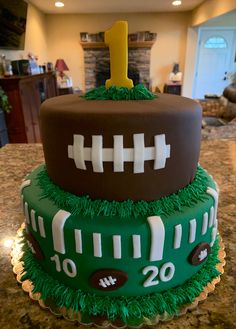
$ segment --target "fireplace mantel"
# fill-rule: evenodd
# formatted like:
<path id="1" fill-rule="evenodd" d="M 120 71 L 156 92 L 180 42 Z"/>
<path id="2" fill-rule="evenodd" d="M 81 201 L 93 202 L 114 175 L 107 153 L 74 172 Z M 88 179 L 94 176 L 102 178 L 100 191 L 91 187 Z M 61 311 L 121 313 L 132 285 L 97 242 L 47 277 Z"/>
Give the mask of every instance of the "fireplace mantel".
<path id="1" fill-rule="evenodd" d="M 156 41 L 141 41 L 143 42 L 137 41 L 139 42 L 135 41 L 136 42 L 132 41 L 134 42 L 129 42 L 128 45 L 129 48 L 151 48 L 155 42 Z M 92 49 L 103 48 L 107 48 L 107 47 L 104 42 L 80 42 L 80 43 L 84 50 L 85 49 Z"/>

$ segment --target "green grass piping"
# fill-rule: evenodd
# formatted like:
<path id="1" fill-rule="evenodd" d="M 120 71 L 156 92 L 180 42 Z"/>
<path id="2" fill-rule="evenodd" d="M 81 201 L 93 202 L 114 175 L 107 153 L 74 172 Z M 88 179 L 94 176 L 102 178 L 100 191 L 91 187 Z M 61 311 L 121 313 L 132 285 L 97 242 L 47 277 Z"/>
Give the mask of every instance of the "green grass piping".
<path id="1" fill-rule="evenodd" d="M 73 215 L 93 216 L 107 216 L 111 217 L 118 216 L 124 218 L 143 216 L 151 216 L 155 214 L 168 216 L 176 211 L 182 211 L 183 207 L 195 205 L 199 200 L 206 200 L 206 191 L 210 177 L 209 177 L 202 167 L 198 167 L 194 181 L 186 187 L 180 190 L 175 194 L 165 197 L 155 201 L 145 202 L 147 201 L 136 201 L 130 200 L 122 201 L 92 200 L 87 196 L 77 196 L 63 190 L 58 186 L 53 183 L 47 173 L 45 165 L 38 174 L 38 183 L 42 191 L 41 194 L 41 198 L 47 198 L 56 204 L 61 209 L 68 211 Z"/>
<path id="2" fill-rule="evenodd" d="M 121 100 L 152 100 L 157 97 L 157 95 L 148 90 L 148 89 L 141 84 L 139 84 L 133 87 L 134 88 L 129 89 L 125 87 L 121 87 L 113 86 L 107 89 L 105 86 L 100 86 L 102 87 L 95 88 L 87 92 L 83 97 L 87 100 L 112 100 L 116 101 Z"/>
<path id="3" fill-rule="evenodd" d="M 56 305 L 60 307 L 72 308 L 76 312 L 80 311 L 82 314 L 106 316 L 110 321 L 118 318 L 122 319 L 125 323 L 144 318 L 152 318 L 157 314 L 161 315 L 166 312 L 170 315 L 178 315 L 180 308 L 186 304 L 191 304 L 194 300 L 203 290 L 205 286 L 221 273 L 215 268 L 219 262 L 218 258 L 219 242 L 217 237 L 211 253 L 200 271 L 194 275 L 182 285 L 171 289 L 161 293 L 155 293 L 148 295 L 132 297 L 112 297 L 108 296 L 104 297 L 89 293 L 86 293 L 81 290 L 75 290 L 52 278 L 51 276 L 44 272 L 39 264 L 35 259 L 26 242 L 22 245 L 23 255 L 21 259 L 23 262 L 23 276 L 21 281 L 28 279 L 32 282 L 34 287 L 33 293 L 41 293 L 41 300 L 52 298 Z"/>

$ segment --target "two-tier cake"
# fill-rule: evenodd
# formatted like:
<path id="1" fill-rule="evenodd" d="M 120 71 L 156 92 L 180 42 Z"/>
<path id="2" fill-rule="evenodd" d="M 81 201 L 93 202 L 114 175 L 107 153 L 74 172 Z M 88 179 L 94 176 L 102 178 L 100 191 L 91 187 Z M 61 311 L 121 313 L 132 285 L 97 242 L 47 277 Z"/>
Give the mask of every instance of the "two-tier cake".
<path id="1" fill-rule="evenodd" d="M 160 94 L 153 99 L 129 100 L 88 100 L 77 95 L 68 95 L 49 99 L 43 103 L 40 114 L 41 130 L 45 159 L 45 163 L 28 175 L 21 187 L 26 226 L 23 251 L 24 277 L 32 282 L 35 292 L 39 292 L 43 300 L 50 299 L 59 307 L 77 312 L 82 323 L 96 323 L 97 319 L 107 320 L 120 325 L 138 325 L 144 323 L 151 324 L 159 316 L 179 314 L 181 307 L 192 302 L 219 273 L 216 268 L 219 245 L 217 234 L 218 189 L 212 178 L 198 163 L 200 146 L 201 118 L 201 107 L 194 101 L 180 96 Z"/>

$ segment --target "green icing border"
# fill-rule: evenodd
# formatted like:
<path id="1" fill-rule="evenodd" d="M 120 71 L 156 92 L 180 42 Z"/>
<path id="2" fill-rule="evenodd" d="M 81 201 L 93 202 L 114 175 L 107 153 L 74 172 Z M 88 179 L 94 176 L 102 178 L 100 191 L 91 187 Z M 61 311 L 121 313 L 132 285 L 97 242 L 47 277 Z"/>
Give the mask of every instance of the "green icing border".
<path id="1" fill-rule="evenodd" d="M 47 173 L 46 166 L 43 165 L 37 176 L 39 185 L 42 191 L 41 198 L 47 198 L 56 204 L 61 209 L 68 211 L 73 215 L 93 216 L 108 216 L 112 217 L 117 216 L 124 218 L 143 216 L 151 216 L 154 214 L 168 216 L 176 211 L 182 211 L 185 206 L 190 207 L 197 203 L 200 200 L 204 201 L 207 197 L 205 193 L 209 183 L 209 177 L 206 171 L 200 166 L 198 166 L 194 181 L 186 187 L 179 190 L 176 194 L 172 194 L 155 201 L 148 202 L 144 201 L 138 201 L 128 200 L 120 202 L 118 201 L 96 200 L 92 200 L 87 196 L 77 196 L 63 190 L 58 186 L 53 183 Z"/>
<path id="2" fill-rule="evenodd" d="M 148 295 L 133 297 L 112 297 L 108 296 L 104 297 L 89 293 L 86 293 L 81 290 L 74 290 L 57 281 L 43 271 L 40 265 L 35 259 L 23 237 L 23 244 L 22 249 L 24 253 L 21 259 L 23 262 L 23 274 L 21 281 L 28 279 L 33 283 L 34 287 L 33 292 L 35 293 L 40 292 L 42 301 L 51 298 L 58 307 L 65 307 L 68 309 L 72 308 L 76 312 L 80 311 L 83 317 L 89 320 L 89 316 L 94 315 L 106 316 L 110 320 L 121 319 L 127 324 L 138 322 L 145 317 L 150 319 L 159 314 L 160 315 L 167 313 L 170 315 L 178 315 L 181 307 L 187 304 L 191 304 L 194 300 L 203 290 L 205 286 L 215 278 L 219 276 L 220 272 L 216 269 L 216 265 L 220 262 L 218 258 L 219 244 L 219 237 L 217 237 L 211 252 L 206 262 L 199 272 L 194 275 L 182 285 L 171 289 L 161 293 L 155 293 Z"/>
<path id="3" fill-rule="evenodd" d="M 113 101 L 122 100 L 152 100 L 158 97 L 157 96 L 157 95 L 151 92 L 145 87 L 141 84 L 139 84 L 130 89 L 123 87 L 121 87 L 113 86 L 107 89 L 103 86 L 93 89 L 89 91 L 83 96 L 81 96 L 87 100 L 115 100 Z"/>

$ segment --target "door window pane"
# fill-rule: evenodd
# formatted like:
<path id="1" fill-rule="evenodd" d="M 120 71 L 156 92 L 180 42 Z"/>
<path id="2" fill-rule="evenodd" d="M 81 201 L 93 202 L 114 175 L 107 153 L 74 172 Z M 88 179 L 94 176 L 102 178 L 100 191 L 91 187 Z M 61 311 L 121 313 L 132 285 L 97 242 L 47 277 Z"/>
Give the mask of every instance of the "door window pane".
<path id="1" fill-rule="evenodd" d="M 204 48 L 227 48 L 227 44 L 225 39 L 222 37 L 218 36 L 214 36 L 209 38 L 208 38 L 204 45 Z"/>

